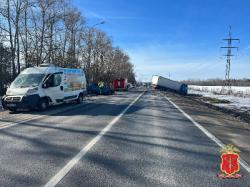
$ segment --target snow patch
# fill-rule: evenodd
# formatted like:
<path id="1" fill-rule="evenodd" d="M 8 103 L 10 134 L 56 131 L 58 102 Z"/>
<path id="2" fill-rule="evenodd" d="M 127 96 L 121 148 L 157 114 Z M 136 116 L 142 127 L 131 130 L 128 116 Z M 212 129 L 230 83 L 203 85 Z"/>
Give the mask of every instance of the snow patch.
<path id="1" fill-rule="evenodd" d="M 243 112 L 250 111 L 250 87 L 240 87 L 232 86 L 232 94 L 230 95 L 224 95 L 220 94 L 221 92 L 222 86 L 205 86 L 189 85 L 188 88 L 189 88 L 188 93 L 191 94 L 196 94 L 204 96 L 202 97 L 207 97 L 216 99 L 221 100 L 227 100 L 231 103 L 216 103 L 213 105 L 224 107 L 230 109 L 241 111 Z"/>

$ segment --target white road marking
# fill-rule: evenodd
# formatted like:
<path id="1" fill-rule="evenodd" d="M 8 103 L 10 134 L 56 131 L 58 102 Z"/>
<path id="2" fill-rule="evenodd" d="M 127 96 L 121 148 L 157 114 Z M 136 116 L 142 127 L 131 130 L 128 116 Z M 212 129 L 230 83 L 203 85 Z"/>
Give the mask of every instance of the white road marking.
<path id="1" fill-rule="evenodd" d="M 82 148 L 80 152 L 69 161 L 57 174 L 53 176 L 45 186 L 46 187 L 53 187 L 59 183 L 67 174 L 79 161 L 97 142 L 101 139 L 103 135 L 105 135 L 118 120 L 126 113 L 131 106 L 135 104 L 140 97 L 145 93 L 143 92 L 127 106 L 124 110 L 109 123 L 98 135 L 89 142 L 86 146 Z"/>
<path id="2" fill-rule="evenodd" d="M 15 122 L 10 122 L 2 124 L 1 123 L 2 127 L 1 125 L 0 130 L 5 129 L 10 127 L 15 126 L 19 124 L 20 124 L 36 119 L 38 119 L 44 116 L 37 116 L 35 117 L 27 118 L 27 119 Z"/>
<path id="3" fill-rule="evenodd" d="M 224 148 L 225 146 L 225 144 L 224 144 L 217 138 L 211 133 L 207 130 L 201 125 L 197 122 L 190 116 L 185 112 L 177 105 L 167 97 L 165 95 L 165 97 L 168 101 L 169 102 L 177 109 L 188 119 L 197 127 L 207 136 L 216 143 L 219 147 Z M 249 174 L 250 172 L 250 167 L 248 163 L 244 160 L 241 157 L 240 159 L 240 163 L 242 167 L 246 169 Z"/>
<path id="4" fill-rule="evenodd" d="M 0 123 L 0 130 L 8 128 L 15 126 L 19 124 L 25 123 L 32 120 L 38 119 L 49 116 L 49 115 L 53 115 L 67 111 L 72 109 L 76 109 L 82 106 L 83 105 L 79 105 L 75 106 L 76 105 L 72 106 L 62 109 L 56 111 L 52 111 L 51 113 L 45 115 L 41 115 L 29 117 L 24 117 L 21 119 L 19 119 L 16 121 L 3 123 Z M 85 102 L 84 104 L 86 104 Z M 1 118 L 0 121 L 1 122 Z"/>

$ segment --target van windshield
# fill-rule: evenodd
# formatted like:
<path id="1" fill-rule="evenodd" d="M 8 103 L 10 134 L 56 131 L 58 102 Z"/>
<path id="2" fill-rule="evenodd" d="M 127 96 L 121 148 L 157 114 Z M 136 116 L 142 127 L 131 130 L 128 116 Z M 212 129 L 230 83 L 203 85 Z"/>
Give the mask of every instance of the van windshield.
<path id="1" fill-rule="evenodd" d="M 14 81 L 11 86 L 17 88 L 33 87 L 37 87 L 40 83 L 44 77 L 46 75 L 44 74 L 20 74 Z"/>

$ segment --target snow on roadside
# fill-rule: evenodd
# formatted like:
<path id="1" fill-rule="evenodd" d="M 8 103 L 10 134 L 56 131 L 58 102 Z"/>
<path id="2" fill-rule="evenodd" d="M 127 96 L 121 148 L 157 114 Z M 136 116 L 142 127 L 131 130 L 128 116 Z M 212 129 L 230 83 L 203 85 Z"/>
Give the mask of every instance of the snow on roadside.
<path id="1" fill-rule="evenodd" d="M 201 95 L 204 97 L 214 98 L 220 100 L 227 100 L 231 103 L 212 103 L 212 104 L 223 107 L 240 111 L 244 112 L 245 111 L 250 111 L 250 87 L 232 87 L 233 95 L 221 95 L 219 94 L 222 87 L 223 86 L 201 86 L 191 85 L 187 87 L 189 88 L 188 92 L 190 94 L 196 94 Z"/>
<path id="2" fill-rule="evenodd" d="M 222 89 L 222 86 L 202 86 L 192 85 L 188 85 L 188 88 L 191 90 L 193 90 L 205 92 L 212 92 L 214 94 L 220 94 Z M 250 97 L 250 87 L 244 87 L 232 86 L 231 89 L 233 93 L 234 96 L 243 97 Z M 226 89 L 225 87 L 226 91 L 228 91 L 227 88 Z"/>

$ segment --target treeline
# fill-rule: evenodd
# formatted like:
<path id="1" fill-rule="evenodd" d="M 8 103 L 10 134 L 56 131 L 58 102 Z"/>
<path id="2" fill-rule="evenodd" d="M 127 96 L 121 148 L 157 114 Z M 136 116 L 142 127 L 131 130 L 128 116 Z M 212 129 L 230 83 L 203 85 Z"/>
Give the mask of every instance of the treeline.
<path id="1" fill-rule="evenodd" d="M 208 86 L 220 86 L 225 85 L 225 80 L 219 79 L 209 79 L 205 80 L 193 79 L 189 79 L 191 80 L 181 81 L 183 82 L 190 85 Z M 231 79 L 231 82 L 232 86 L 250 86 L 250 79 Z"/>
<path id="2" fill-rule="evenodd" d="M 12 80 L 11 77 L 10 71 L 11 69 L 11 50 L 10 52 L 9 48 L 4 48 L 3 44 L 0 43 L 0 96 L 4 94 L 3 93 L 6 89 L 7 84 Z"/>
<path id="3" fill-rule="evenodd" d="M 86 19 L 79 10 L 66 0 L 2 0 L 0 6 L 0 40 L 1 52 L 6 51 L 1 54 L 1 58 L 6 58 L 5 60 L 1 59 L 0 65 L 1 80 L 0 84 L 13 79 L 18 75 L 23 68 L 38 65 L 42 63 L 50 63 L 64 67 L 75 68 L 84 68 L 88 82 L 94 82 L 103 81 L 108 83 L 117 78 L 123 77 L 128 78 L 131 83 L 135 82 L 135 78 L 133 66 L 130 62 L 130 58 L 123 50 L 118 47 L 114 47 L 111 38 L 104 32 L 98 29 L 96 24 L 91 27 L 86 25 Z"/>

